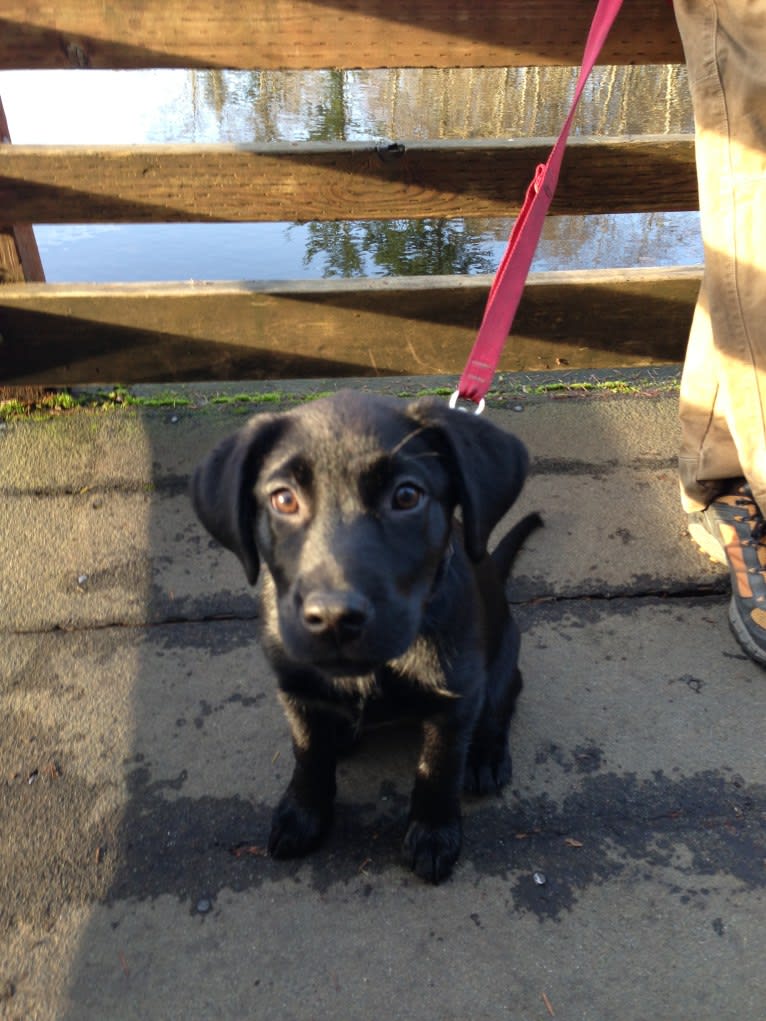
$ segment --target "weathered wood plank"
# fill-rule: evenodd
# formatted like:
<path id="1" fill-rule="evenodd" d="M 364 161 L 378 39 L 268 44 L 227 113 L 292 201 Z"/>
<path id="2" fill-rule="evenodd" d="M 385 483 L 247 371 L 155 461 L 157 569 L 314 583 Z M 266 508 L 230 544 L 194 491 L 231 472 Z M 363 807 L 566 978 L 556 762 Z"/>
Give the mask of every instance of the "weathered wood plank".
<path id="1" fill-rule="evenodd" d="M 0 200 L 0 284 L 11 282 L 29 281 L 44 282 L 45 278 L 37 246 L 32 227 L 27 223 L 5 223 L 3 217 L 3 211 L 14 209 L 14 203 Z M 9 151 L 11 139 L 3 104 L 0 97 L 0 153 Z"/>
<path id="2" fill-rule="evenodd" d="M 259 283 L 146 285 L 8 285 L 0 290 L 0 382 L 54 384 L 188 380 L 459 373 L 470 349 L 484 308 L 490 277 L 484 276 L 263 284 Z M 697 268 L 653 270 L 532 273 L 501 366 L 504 370 L 592 367 L 681 361 L 701 274 Z"/>
<path id="3" fill-rule="evenodd" d="M 58 146 L 13 146 L 0 150 L 0 208 L 13 209 L 16 220 L 42 223 L 209 220 L 230 221 L 296 221 L 516 215 L 536 165 L 547 158 L 554 140 L 419 142 L 377 148 L 367 143 L 306 143 L 239 146 L 224 145 Z M 569 143 L 552 213 L 586 213 L 696 209 L 698 200 L 692 135 L 619 138 L 575 138 Z"/>
<path id="4" fill-rule="evenodd" d="M 27 224 L 19 224 L 9 227 L 0 227 L 0 283 L 21 282 L 45 282 L 45 275 L 33 228 Z"/>
<path id="5" fill-rule="evenodd" d="M 534 64 L 578 64 L 580 60 L 594 4 L 576 0 L 503 0 L 341 0 L 254 0 L 248 3 L 210 3 L 206 0 L 165 0 L 161 3 L 136 3 L 132 0 L 4 0 L 0 22 L 0 68 L 71 67 L 126 68 L 163 66 L 237 68 L 368 68 L 406 66 L 522 66 Z M 602 53 L 603 64 L 682 62 L 683 58 L 671 6 L 662 0 L 649 4 L 625 3 Z"/>

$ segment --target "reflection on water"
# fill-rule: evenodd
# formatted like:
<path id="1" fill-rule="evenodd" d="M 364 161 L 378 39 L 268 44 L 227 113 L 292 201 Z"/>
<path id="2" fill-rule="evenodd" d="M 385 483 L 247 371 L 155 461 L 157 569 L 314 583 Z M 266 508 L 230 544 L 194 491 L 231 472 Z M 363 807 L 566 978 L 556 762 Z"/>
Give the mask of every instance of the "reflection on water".
<path id="1" fill-rule="evenodd" d="M 576 79 L 575 69 L 534 67 L 501 69 L 397 69 L 385 71 L 252 72 L 189 72 L 188 103 L 183 110 L 177 107 L 176 130 L 185 141 L 355 140 L 465 138 L 504 138 L 557 135 L 570 104 Z M 693 129 L 685 67 L 670 65 L 659 67 L 601 67 L 594 70 L 584 92 L 573 133 L 606 135 L 685 132 Z"/>
<path id="2" fill-rule="evenodd" d="M 245 72 L 164 70 L 123 72 L 0 72 L 0 89 L 14 141 L 30 143 L 253 142 L 288 140 L 402 140 L 452 138 L 509 138 L 556 135 L 568 108 L 577 72 L 568 68 L 504 69 L 401 69 L 384 71 Z M 488 272 L 496 267 L 513 221 L 507 219 L 290 224 L 222 224 L 38 226 L 38 240 L 48 280 L 283 279 L 361 275 Z M 697 215 L 687 213 L 549 218 L 533 268 L 570 268 L 693 263 L 702 261 Z M 693 127 L 684 67 L 597 67 L 586 89 L 572 133 L 604 135 L 689 132 Z"/>

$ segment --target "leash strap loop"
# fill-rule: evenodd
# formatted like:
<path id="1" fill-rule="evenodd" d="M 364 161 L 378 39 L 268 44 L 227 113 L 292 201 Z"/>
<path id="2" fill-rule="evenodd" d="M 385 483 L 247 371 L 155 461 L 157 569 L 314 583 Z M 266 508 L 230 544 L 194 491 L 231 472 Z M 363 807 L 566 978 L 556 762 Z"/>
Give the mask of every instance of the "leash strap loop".
<path id="1" fill-rule="evenodd" d="M 456 389 L 451 395 L 448 402 L 449 409 L 456 409 L 463 412 L 467 412 L 468 408 L 458 405 L 458 401 L 460 397 L 459 390 Z M 473 409 L 472 413 L 477 416 L 483 413 L 485 406 L 485 402 L 484 398 L 481 398 Z"/>
<path id="2" fill-rule="evenodd" d="M 547 212 L 556 189 L 565 147 L 576 111 L 587 80 L 622 4 L 622 0 L 599 0 L 589 32 L 570 110 L 546 163 L 537 167 L 490 289 L 481 325 L 469 358 L 458 385 L 459 397 L 477 403 L 482 402 L 489 388 L 514 319 Z"/>

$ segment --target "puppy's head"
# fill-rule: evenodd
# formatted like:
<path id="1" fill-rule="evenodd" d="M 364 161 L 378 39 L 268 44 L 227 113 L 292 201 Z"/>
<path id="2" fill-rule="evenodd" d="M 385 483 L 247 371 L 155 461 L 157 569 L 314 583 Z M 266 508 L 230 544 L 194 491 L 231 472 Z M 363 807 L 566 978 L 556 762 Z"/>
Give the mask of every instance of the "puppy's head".
<path id="1" fill-rule="evenodd" d="M 223 441 L 195 472 L 192 488 L 193 503 L 201 521 L 216 539 L 240 558 L 249 581 L 254 584 L 263 560 L 274 586 L 278 637 L 288 657 L 336 672 L 363 672 L 403 654 L 420 631 L 423 613 L 449 544 L 455 507 L 461 506 L 466 551 L 476 561 L 484 556 L 490 531 L 519 494 L 526 473 L 527 454 L 519 440 L 485 420 L 448 409 L 441 401 L 423 400 L 411 404 L 349 391 L 281 414 L 255 416 L 241 430 Z"/>

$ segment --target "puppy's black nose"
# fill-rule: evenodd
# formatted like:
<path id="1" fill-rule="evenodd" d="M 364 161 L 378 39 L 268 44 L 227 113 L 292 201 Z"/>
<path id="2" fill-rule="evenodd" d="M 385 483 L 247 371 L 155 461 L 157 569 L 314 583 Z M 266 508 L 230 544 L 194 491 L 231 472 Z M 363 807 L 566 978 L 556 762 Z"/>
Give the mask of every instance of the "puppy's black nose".
<path id="1" fill-rule="evenodd" d="M 303 605 L 303 619 L 306 629 L 312 634 L 318 637 L 330 633 L 339 641 L 351 641 L 361 636 L 372 615 L 372 606 L 364 596 L 353 591 L 335 590 L 331 591 L 313 591 L 305 597 Z"/>

